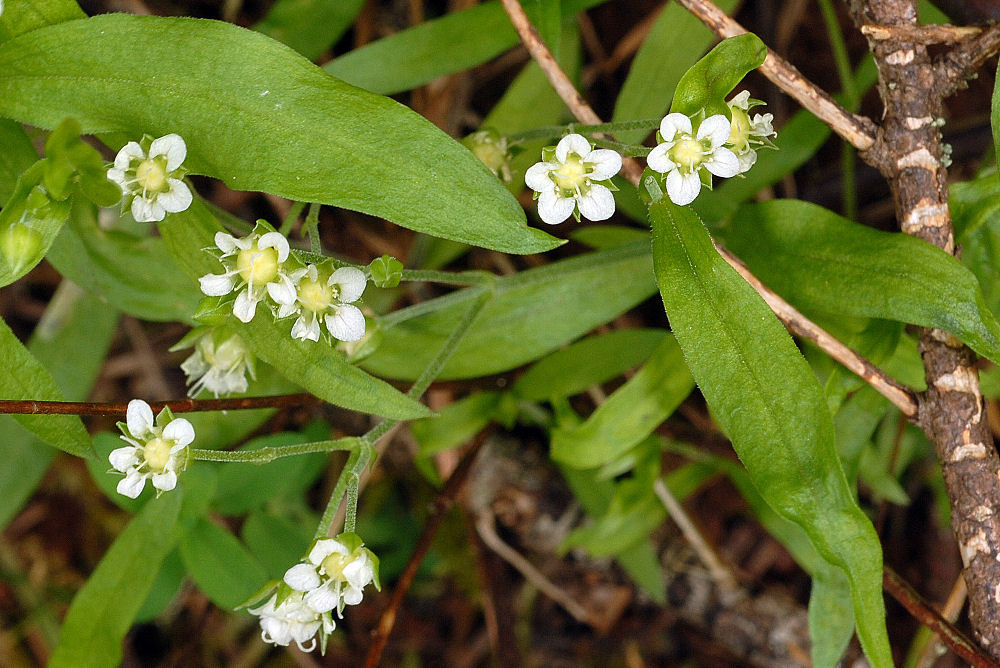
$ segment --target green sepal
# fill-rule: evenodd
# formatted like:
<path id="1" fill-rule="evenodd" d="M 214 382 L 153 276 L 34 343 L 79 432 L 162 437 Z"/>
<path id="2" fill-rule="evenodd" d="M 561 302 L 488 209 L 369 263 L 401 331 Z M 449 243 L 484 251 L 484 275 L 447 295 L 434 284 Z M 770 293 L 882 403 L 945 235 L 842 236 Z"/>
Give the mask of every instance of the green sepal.
<path id="1" fill-rule="evenodd" d="M 398 286 L 402 278 L 402 273 L 404 266 L 399 260 L 389 255 L 384 255 L 370 262 L 368 269 L 372 280 L 377 287 L 382 288 L 393 288 Z"/>

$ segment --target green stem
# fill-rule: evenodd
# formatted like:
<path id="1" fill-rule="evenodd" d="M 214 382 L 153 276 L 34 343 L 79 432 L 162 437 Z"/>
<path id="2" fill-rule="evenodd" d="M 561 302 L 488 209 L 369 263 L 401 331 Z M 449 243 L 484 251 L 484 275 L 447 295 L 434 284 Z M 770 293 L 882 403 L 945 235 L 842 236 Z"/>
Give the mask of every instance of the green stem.
<path id="1" fill-rule="evenodd" d="M 305 202 L 294 202 L 289 212 L 284 219 L 279 230 L 279 233 L 286 237 L 287 237 L 292 227 L 301 214 L 301 213 L 305 206 Z"/>
<path id="2" fill-rule="evenodd" d="M 420 281 L 462 286 L 491 284 L 497 277 L 493 274 L 488 272 L 475 270 L 456 272 L 451 272 L 432 270 L 414 270 L 404 269 L 402 273 L 402 281 Z"/>
<path id="3" fill-rule="evenodd" d="M 482 294 L 486 293 L 490 290 L 484 286 L 479 286 L 453 292 L 449 294 L 412 305 L 408 307 L 394 311 L 379 317 L 379 325 L 384 331 L 401 323 L 417 317 L 442 310 L 458 303 L 463 303 L 475 298 L 477 293 Z"/>
<path id="4" fill-rule="evenodd" d="M 363 442 L 361 438 L 355 437 L 347 437 L 340 439 L 314 442 L 285 446 L 269 447 L 253 450 L 235 451 L 192 449 L 190 453 L 192 459 L 202 461 L 252 463 L 257 464 L 265 464 L 279 458 L 321 452 L 346 451 L 352 451 L 358 448 Z"/>
<path id="5" fill-rule="evenodd" d="M 321 205 L 318 203 L 310 203 L 305 223 L 307 232 L 310 242 L 311 252 L 315 254 L 322 254 L 322 247 L 319 232 L 319 223 L 318 218 Z"/>
<path id="6" fill-rule="evenodd" d="M 606 139 L 594 137 L 593 140 L 596 146 L 604 148 L 609 148 L 615 150 L 624 156 L 631 157 L 645 157 L 650 153 L 652 149 L 639 145 L 626 144 Z"/>
<path id="7" fill-rule="evenodd" d="M 359 439 L 361 445 L 352 451 L 335 487 L 315 533 L 314 540 L 327 535 L 345 494 L 350 493 L 352 481 L 359 481 L 362 473 L 370 464 L 374 456 L 376 443 L 399 421 L 385 420 L 374 427 Z M 406 394 L 409 398 L 418 399 L 422 395 L 441 371 L 467 333 L 483 308 L 492 297 L 492 291 L 484 290 L 467 310 L 439 351 Z M 345 531 L 352 531 L 357 511 L 357 488 L 348 499 L 345 520 Z"/>
<path id="8" fill-rule="evenodd" d="M 614 122 L 590 125 L 572 123 L 567 125 L 545 126 L 508 135 L 508 139 L 515 141 L 520 140 L 545 139 L 563 136 L 567 132 L 584 134 L 603 133 L 613 133 L 617 131 L 650 130 L 660 127 L 661 118 Z"/>

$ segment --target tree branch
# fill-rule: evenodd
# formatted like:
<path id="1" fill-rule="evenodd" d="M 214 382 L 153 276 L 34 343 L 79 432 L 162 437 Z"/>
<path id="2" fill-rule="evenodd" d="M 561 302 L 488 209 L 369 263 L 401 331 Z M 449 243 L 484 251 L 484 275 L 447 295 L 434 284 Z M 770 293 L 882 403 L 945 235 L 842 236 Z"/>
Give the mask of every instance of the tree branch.
<path id="1" fill-rule="evenodd" d="M 976 38 L 966 41 L 950 51 L 938 57 L 934 64 L 935 76 L 939 87 L 938 92 L 944 98 L 965 87 L 967 80 L 975 75 L 983 64 L 1000 50 L 1000 26 L 994 25 L 983 31 Z"/>
<path id="2" fill-rule="evenodd" d="M 194 399 L 190 398 L 148 402 L 155 414 L 167 406 L 175 413 L 192 412 L 242 410 L 269 408 L 290 408 L 317 405 L 324 402 L 311 394 L 297 394 L 219 399 Z M 127 413 L 127 403 L 119 403 L 15 400 L 0 400 L 0 414 L 20 414 L 24 415 L 41 414 L 121 417 Z"/>

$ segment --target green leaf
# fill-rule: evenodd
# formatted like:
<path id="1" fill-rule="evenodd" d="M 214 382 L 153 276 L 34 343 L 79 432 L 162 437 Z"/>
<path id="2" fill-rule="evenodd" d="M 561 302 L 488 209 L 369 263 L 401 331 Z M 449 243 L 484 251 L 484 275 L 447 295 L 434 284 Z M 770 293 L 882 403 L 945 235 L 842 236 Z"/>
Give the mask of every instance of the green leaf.
<path id="1" fill-rule="evenodd" d="M 295 340 L 290 337 L 290 321 L 274 322 L 263 311 L 247 325 L 231 317 L 231 326 L 247 343 L 255 355 L 313 394 L 335 405 L 397 419 L 409 419 L 427 416 L 430 412 L 425 406 L 403 394 L 388 384 L 349 364 L 342 355 L 323 343 Z M 195 200 L 187 211 L 173 215 L 158 226 L 167 249 L 181 268 L 193 280 L 206 274 L 219 272 L 223 266 L 215 258 L 202 250 L 214 246 L 214 234 L 223 229 L 199 200 Z"/>
<path id="2" fill-rule="evenodd" d="M 649 240 L 648 230 L 610 225 L 603 225 L 593 224 L 579 229 L 570 234 L 572 239 L 595 249 L 606 249 L 640 240 Z M 641 209 L 645 212 L 645 204 L 640 201 Z"/>
<path id="3" fill-rule="evenodd" d="M 692 116 L 704 109 L 707 115 L 722 113 L 728 116 L 728 108 L 724 100 L 748 73 L 762 64 L 767 54 L 767 48 L 759 38 L 750 32 L 723 40 L 685 73 L 678 84 L 669 111 Z"/>
<path id="4" fill-rule="evenodd" d="M 18 179 L 22 173 L 38 160 L 38 156 L 30 140 L 22 128 L 20 124 L 0 118 L 0 146 L 4 150 L 0 150 L 0 201 L 6 202 L 13 193 Z"/>
<path id="5" fill-rule="evenodd" d="M 808 610 L 810 637 L 812 641 L 811 656 L 814 668 L 835 668 L 840 662 L 854 633 L 855 623 L 853 611 L 850 605 L 850 583 L 841 571 L 830 569 L 813 576 Z"/>
<path id="6" fill-rule="evenodd" d="M 1000 77 L 997 77 L 995 81 L 991 104 L 991 124 L 993 137 L 994 159 L 1000 165 Z"/>
<path id="7" fill-rule="evenodd" d="M 576 426 L 555 429 L 552 433 L 551 456 L 555 461 L 577 468 L 588 468 L 600 466 L 613 462 L 645 438 L 671 414 L 693 389 L 694 380 L 685 365 L 681 350 L 673 336 L 667 336 L 653 353 L 646 365 L 627 382 L 608 397 L 585 422 Z"/>
<path id="8" fill-rule="evenodd" d="M 23 276 L 41 261 L 69 216 L 71 201 L 58 201 L 51 199 L 42 183 L 47 161 L 41 159 L 21 175 L 12 194 L 0 212 L 0 286 L 8 285 Z"/>
<path id="9" fill-rule="evenodd" d="M 87 133 L 116 132 L 130 135 L 179 133 L 188 144 L 187 168 L 223 180 L 229 188 L 267 192 L 297 200 L 335 205 L 383 217 L 420 232 L 512 253 L 543 252 L 561 243 L 544 232 L 526 227 L 523 209 L 499 181 L 467 150 L 417 114 L 394 101 L 355 88 L 328 75 L 290 49 L 262 35 L 217 21 L 113 14 L 43 28 L 0 45 L 0 115 L 50 129 L 68 115 L 77 118 Z M 142 84 L 136 82 L 133 50 L 135 44 L 152 44 L 171 57 L 143 60 Z"/>
<path id="10" fill-rule="evenodd" d="M 789 335 L 760 297 L 719 255 L 702 223 L 690 208 L 678 207 L 664 199 L 649 208 L 653 230 L 654 266 L 665 309 L 688 365 L 708 403 L 764 499 L 778 514 L 803 528 L 824 560 L 844 570 L 851 583 L 852 600 L 861 644 L 875 667 L 892 666 L 882 595 L 881 548 L 873 526 L 855 502 L 840 465 L 834 441 L 833 425 L 820 387 Z"/>
<path id="11" fill-rule="evenodd" d="M 285 572 L 305 556 L 313 538 L 311 529 L 293 522 L 288 519 L 267 514 L 263 511 L 252 512 L 242 526 L 241 535 L 248 549 L 265 566 L 268 578 L 281 579 Z"/>
<path id="12" fill-rule="evenodd" d="M 493 299 L 485 306 L 441 374 L 442 379 L 475 377 L 504 371 L 534 360 L 619 315 L 651 295 L 655 290 L 651 277 L 647 241 L 556 262 L 496 280 Z M 419 375 L 480 292 L 469 289 L 411 307 L 419 316 L 400 322 L 409 313 L 405 309 L 389 315 L 397 324 L 387 328 L 380 348 L 362 363 L 364 367 L 383 376 L 412 379 Z"/>
<path id="13" fill-rule="evenodd" d="M 685 8 L 675 3 L 669 3 L 664 6 L 632 61 L 627 77 L 616 100 L 612 122 L 636 120 L 663 116 L 676 87 L 682 76 L 716 38 L 713 32 Z M 615 133 L 617 140 L 628 143 L 640 143 L 649 132 L 639 130 Z M 736 0 L 723 0 L 716 5 L 725 12 L 731 11 L 737 4 Z"/>
<path id="14" fill-rule="evenodd" d="M 72 211 L 69 221 L 49 251 L 47 258 L 61 274 L 89 291 L 101 296 L 120 310 L 145 320 L 190 322 L 193 314 L 203 296 L 195 283 L 179 269 L 160 238 L 137 235 L 122 231 L 102 229 L 97 222 L 97 211 L 92 205 L 78 204 Z"/>
<path id="15" fill-rule="evenodd" d="M 664 330 L 646 329 L 626 329 L 586 338 L 551 354 L 534 365 L 518 379 L 512 390 L 519 398 L 530 401 L 543 401 L 555 397 L 571 396 L 584 391 L 589 387 L 607 382 L 646 360 L 668 335 Z"/>
<path id="16" fill-rule="evenodd" d="M 232 609 L 251 596 L 267 579 L 267 573 L 261 564 L 247 549 L 240 540 L 224 529 L 205 519 L 201 519 L 180 541 L 180 553 L 188 573 L 202 591 L 220 608 Z"/>
<path id="17" fill-rule="evenodd" d="M 173 549 L 164 559 L 151 586 L 146 598 L 135 616 L 135 623 L 141 623 L 151 621 L 162 613 L 178 594 L 185 580 L 186 573 L 177 549 Z"/>
<path id="18" fill-rule="evenodd" d="M 347 31 L 364 4 L 364 0 L 278 0 L 271 7 L 266 17 L 255 25 L 255 29 L 291 47 L 310 60 L 314 60 L 330 47 Z"/>
<path id="19" fill-rule="evenodd" d="M 502 397 L 499 392 L 479 392 L 452 403 L 440 410 L 436 416 L 413 422 L 408 426 L 419 445 L 419 457 L 428 457 L 439 452 L 458 446 L 472 438 L 493 420 Z"/>
<path id="20" fill-rule="evenodd" d="M 797 200 L 777 200 L 743 208 L 724 235 L 727 244 L 765 284 L 801 309 L 853 316 L 883 318 L 949 331 L 981 355 L 1000 362 L 1000 323 L 989 309 L 975 276 L 952 256 L 923 241 L 907 235 L 879 231 L 848 221 L 821 207 Z"/>
<path id="21" fill-rule="evenodd" d="M 75 596 L 63 624 L 59 643 L 48 665 L 52 668 L 76 668 L 80 666 L 115 666 L 121 661 L 123 640 L 152 586 L 160 565 L 176 541 L 176 528 L 182 496 L 178 490 L 148 503 L 117 538 L 85 585 Z"/>
<path id="22" fill-rule="evenodd" d="M 18 35 L 43 27 L 67 21 L 85 18 L 86 15 L 74 0 L 6 0 L 6 9 L 0 17 L 0 43 Z"/>
<path id="23" fill-rule="evenodd" d="M 64 397 L 50 373 L 20 342 L 4 321 L 0 320 L 0 357 L 5 361 L 0 367 L 0 398 L 15 400 L 50 400 L 63 401 Z M 15 419 L 24 427 L 49 444 L 71 454 L 86 458 L 94 456 L 88 433 L 79 417 L 71 415 L 16 415 Z"/>

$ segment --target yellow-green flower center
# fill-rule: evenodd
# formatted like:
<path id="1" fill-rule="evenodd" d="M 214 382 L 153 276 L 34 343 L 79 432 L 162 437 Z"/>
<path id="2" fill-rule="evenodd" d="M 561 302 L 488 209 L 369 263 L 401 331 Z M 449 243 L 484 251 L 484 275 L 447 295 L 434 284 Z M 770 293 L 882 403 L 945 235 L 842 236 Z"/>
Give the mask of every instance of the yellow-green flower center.
<path id="1" fill-rule="evenodd" d="M 697 169 L 704 160 L 703 153 L 704 149 L 701 143 L 694 139 L 690 138 L 678 140 L 671 150 L 670 155 L 672 161 L 682 167 L 684 171 L 693 171 Z"/>
<path id="2" fill-rule="evenodd" d="M 558 170 L 550 172 L 552 178 L 559 189 L 566 193 L 573 193 L 579 191 L 583 192 L 589 184 L 589 180 L 587 176 L 590 170 L 586 166 L 581 157 L 574 153 L 568 155 L 566 160 Z"/>
<path id="3" fill-rule="evenodd" d="M 343 571 L 346 566 L 350 564 L 352 560 L 348 555 L 344 555 L 337 553 L 332 553 L 321 562 L 321 566 L 324 573 L 329 577 L 335 580 L 343 579 Z"/>
<path id="4" fill-rule="evenodd" d="M 162 473 L 168 463 L 170 456 L 171 443 L 158 437 L 147 442 L 143 449 L 144 458 L 151 471 L 155 473 Z"/>
<path id="5" fill-rule="evenodd" d="M 160 160 L 150 158 L 141 161 L 136 170 L 136 178 L 139 185 L 145 192 L 162 192 L 167 181 L 165 166 Z"/>
<path id="6" fill-rule="evenodd" d="M 276 249 L 272 248 L 259 249 L 255 243 L 251 248 L 238 252 L 236 265 L 240 275 L 246 282 L 255 285 L 262 285 L 270 282 L 277 276 L 279 268 L 278 254 Z"/>
<path id="7" fill-rule="evenodd" d="M 738 153 L 743 151 L 750 146 L 748 144 L 751 128 L 750 120 L 746 112 L 737 108 L 732 108 L 731 133 L 727 143 L 735 149 Z"/>
<path id="8" fill-rule="evenodd" d="M 326 310 L 335 296 L 335 288 L 326 284 L 321 276 L 318 281 L 304 280 L 299 284 L 298 291 L 298 297 L 304 308 L 316 313 Z"/>

